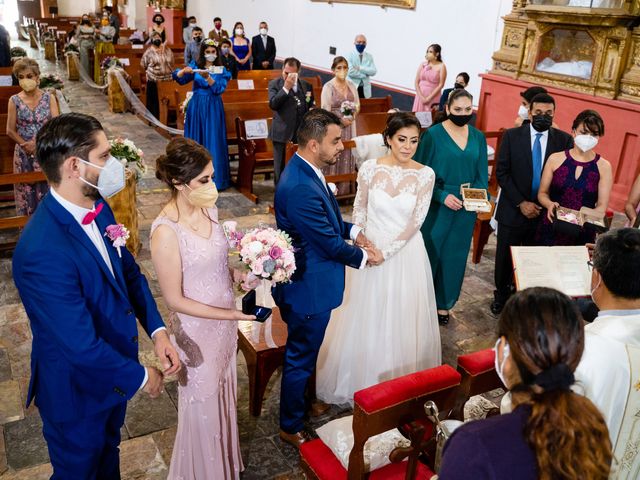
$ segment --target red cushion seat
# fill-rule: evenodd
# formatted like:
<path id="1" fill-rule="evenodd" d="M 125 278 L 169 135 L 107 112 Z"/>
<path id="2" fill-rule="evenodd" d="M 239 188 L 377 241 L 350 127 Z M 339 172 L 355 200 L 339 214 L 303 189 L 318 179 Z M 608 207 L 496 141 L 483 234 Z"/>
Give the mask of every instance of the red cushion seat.
<path id="1" fill-rule="evenodd" d="M 302 459 L 313 471 L 318 478 L 322 480 L 347 480 L 347 471 L 329 448 L 320 440 L 317 439 L 302 444 L 300 448 L 300 452 Z M 401 462 L 393 465 L 393 463 L 372 472 L 368 478 L 371 480 L 404 480 L 406 471 L 407 462 Z M 418 463 L 416 478 L 420 480 L 430 479 L 434 474 L 428 467 L 421 463 Z"/>
<path id="2" fill-rule="evenodd" d="M 489 371 L 494 369 L 495 354 L 493 349 L 487 349 L 475 352 L 465 355 L 458 356 L 457 365 L 463 369 L 471 375 L 475 376 Z"/>
<path id="3" fill-rule="evenodd" d="M 372 413 L 406 401 L 410 398 L 414 398 L 431 392 L 435 392 L 458 385 L 461 380 L 461 375 L 448 364 L 410 374 L 375 385 L 354 393 L 354 401 L 367 413 Z"/>

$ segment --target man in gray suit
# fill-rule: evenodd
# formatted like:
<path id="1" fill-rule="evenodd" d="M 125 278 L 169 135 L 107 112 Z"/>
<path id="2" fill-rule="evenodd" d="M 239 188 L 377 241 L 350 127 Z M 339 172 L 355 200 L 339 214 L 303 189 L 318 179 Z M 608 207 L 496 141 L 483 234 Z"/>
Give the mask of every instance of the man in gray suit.
<path id="1" fill-rule="evenodd" d="M 286 144 L 290 141 L 297 143 L 296 132 L 302 118 L 307 111 L 314 107 L 314 96 L 311 84 L 298 78 L 298 73 L 300 69 L 300 61 L 293 57 L 285 59 L 281 77 L 270 81 L 268 89 L 269 93 L 269 104 L 273 112 L 272 125 L 269 137 L 273 141 L 274 159 L 274 178 L 277 185 L 285 165 Z"/>

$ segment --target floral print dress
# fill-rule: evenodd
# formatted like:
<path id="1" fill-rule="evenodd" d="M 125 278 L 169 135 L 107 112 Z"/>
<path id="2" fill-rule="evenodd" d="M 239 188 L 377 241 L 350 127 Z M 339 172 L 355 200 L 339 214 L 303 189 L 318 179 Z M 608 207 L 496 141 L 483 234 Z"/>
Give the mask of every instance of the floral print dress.
<path id="1" fill-rule="evenodd" d="M 10 100 L 16 105 L 16 128 L 18 135 L 26 141 L 33 139 L 44 124 L 52 118 L 51 111 L 51 100 L 49 92 L 44 92 L 35 108 L 31 109 L 17 94 L 12 96 Z M 39 202 L 49 190 L 46 181 L 32 184 L 14 184 L 14 192 L 17 216 L 32 215 Z M 13 169 L 14 173 L 21 173 L 41 170 L 36 158 L 26 153 L 20 146 L 16 144 L 14 154 Z"/>

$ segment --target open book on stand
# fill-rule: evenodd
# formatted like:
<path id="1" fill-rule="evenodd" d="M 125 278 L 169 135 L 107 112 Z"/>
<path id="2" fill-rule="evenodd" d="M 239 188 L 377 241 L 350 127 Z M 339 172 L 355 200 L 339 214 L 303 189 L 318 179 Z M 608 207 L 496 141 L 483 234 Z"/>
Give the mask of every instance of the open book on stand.
<path id="1" fill-rule="evenodd" d="M 514 265 L 514 273 L 517 290 L 522 290 L 532 287 L 547 287 L 556 289 L 572 297 L 590 296 L 591 274 L 588 264 L 589 254 L 587 246 L 554 246 L 552 247 L 511 247 L 511 251 Z"/>

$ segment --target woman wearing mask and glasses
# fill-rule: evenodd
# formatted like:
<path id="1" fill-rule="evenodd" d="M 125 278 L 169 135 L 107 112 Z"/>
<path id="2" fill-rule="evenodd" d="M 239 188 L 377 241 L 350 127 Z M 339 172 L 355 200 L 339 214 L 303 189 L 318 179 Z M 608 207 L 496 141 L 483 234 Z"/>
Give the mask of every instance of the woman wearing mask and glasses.
<path id="1" fill-rule="evenodd" d="M 445 326 L 449 321 L 449 313 L 459 298 L 476 217 L 476 212 L 466 211 L 463 207 L 460 190 L 461 185 L 469 183 L 472 188 L 486 189 L 488 181 L 488 167 L 486 139 L 480 131 L 468 124 L 473 114 L 472 95 L 465 90 L 459 89 L 451 92 L 446 105 L 447 120 L 429 128 L 422 136 L 415 158 L 418 162 L 431 167 L 436 172 L 436 182 L 429 212 L 422 228 L 422 234 L 431 264 L 435 289 L 439 323 Z"/>
<path id="2" fill-rule="evenodd" d="M 584 110 L 574 119 L 572 127 L 574 146 L 569 150 L 552 154 L 544 165 L 538 192 L 538 202 L 547 211 L 542 212 L 535 239 L 537 245 L 582 245 L 595 242 L 595 230 L 583 230 L 576 236 L 555 231 L 553 225 L 555 211 L 559 206 L 579 211 L 583 206 L 594 209 L 604 216 L 606 212 L 613 184 L 611 164 L 595 152 L 598 141 L 604 134 L 604 123 L 600 115 L 595 110 Z"/>
<path id="3" fill-rule="evenodd" d="M 516 293 L 506 304 L 499 320 L 499 338 L 495 346 L 496 371 L 510 392 L 513 409 L 511 413 L 469 423 L 458 428 L 445 445 L 443 460 L 439 476 L 439 480 L 459 480 L 471 478 L 481 480 L 606 480 L 609 475 L 612 458 L 611 443 L 604 418 L 592 402 L 585 397 L 572 391 L 575 370 L 580 362 L 584 347 L 584 334 L 583 321 L 570 298 L 555 290 L 547 288 L 530 288 Z"/>
<path id="4" fill-rule="evenodd" d="M 335 77 L 323 85 L 321 96 L 321 108 L 333 112 L 341 119 L 342 127 L 341 140 L 349 140 L 356 135 L 356 118 L 360 108 L 359 96 L 355 85 L 347 79 L 349 67 L 346 57 L 338 56 L 333 59 L 331 69 Z M 332 175 L 355 172 L 355 159 L 351 153 L 351 149 L 344 149 L 337 163 L 323 170 L 324 175 Z M 355 193 L 355 186 L 346 182 L 337 184 L 337 195 Z M 350 113 L 343 108 L 344 102 L 349 102 L 354 106 Z"/>
<path id="5" fill-rule="evenodd" d="M 13 167 L 13 173 L 22 173 L 42 170 L 35 157 L 35 141 L 36 135 L 46 122 L 59 114 L 58 107 L 56 100 L 51 98 L 51 93 L 39 89 L 40 72 L 38 64 L 34 59 L 24 58 L 17 61 L 13 67 L 13 74 L 18 80 L 22 91 L 10 97 L 8 104 L 8 111 L 6 131 L 8 136 L 16 143 L 14 152 Z M 49 190 L 46 181 L 32 184 L 14 184 L 14 190 L 16 210 L 18 216 L 30 215 L 34 212 L 39 202 Z"/>
<path id="6" fill-rule="evenodd" d="M 237 388 L 236 375 L 237 321 L 256 319 L 236 310 L 231 274 L 228 267 L 228 243 L 218 219 L 216 204 L 218 193 L 213 181 L 214 171 L 210 155 L 204 147 L 189 139 L 183 137 L 174 139 L 166 146 L 166 153 L 156 160 L 156 176 L 171 189 L 171 199 L 152 224 L 150 246 L 152 258 L 163 298 L 171 313 L 169 327 L 183 366 L 178 377 L 178 424 L 169 474 L 170 479 L 238 479 L 243 467 L 240 450 L 236 411 Z"/>
<path id="7" fill-rule="evenodd" d="M 238 63 L 239 70 L 250 70 L 251 68 L 250 60 L 252 55 L 252 49 L 250 40 L 246 36 L 242 22 L 237 22 L 234 26 L 233 35 L 231 38 L 232 48 L 232 52 Z"/>
<path id="8" fill-rule="evenodd" d="M 159 118 L 159 104 L 157 82 L 171 80 L 174 66 L 174 59 L 172 51 L 163 42 L 161 34 L 156 31 L 151 34 L 151 45 L 144 53 L 141 59 L 141 66 L 145 70 L 147 79 L 146 88 L 146 106 L 153 116 Z"/>
<path id="9" fill-rule="evenodd" d="M 231 185 L 224 107 L 221 96 L 225 90 L 231 77 L 230 73 L 220 64 L 218 49 L 214 40 L 207 39 L 202 42 L 198 61 L 194 62 L 182 69 L 178 69 L 173 72 L 173 79 L 182 85 L 193 81 L 193 94 L 188 102 L 185 112 L 185 137 L 190 138 L 207 148 L 213 159 L 213 165 L 216 172 L 215 183 L 219 191 L 226 189 Z"/>

